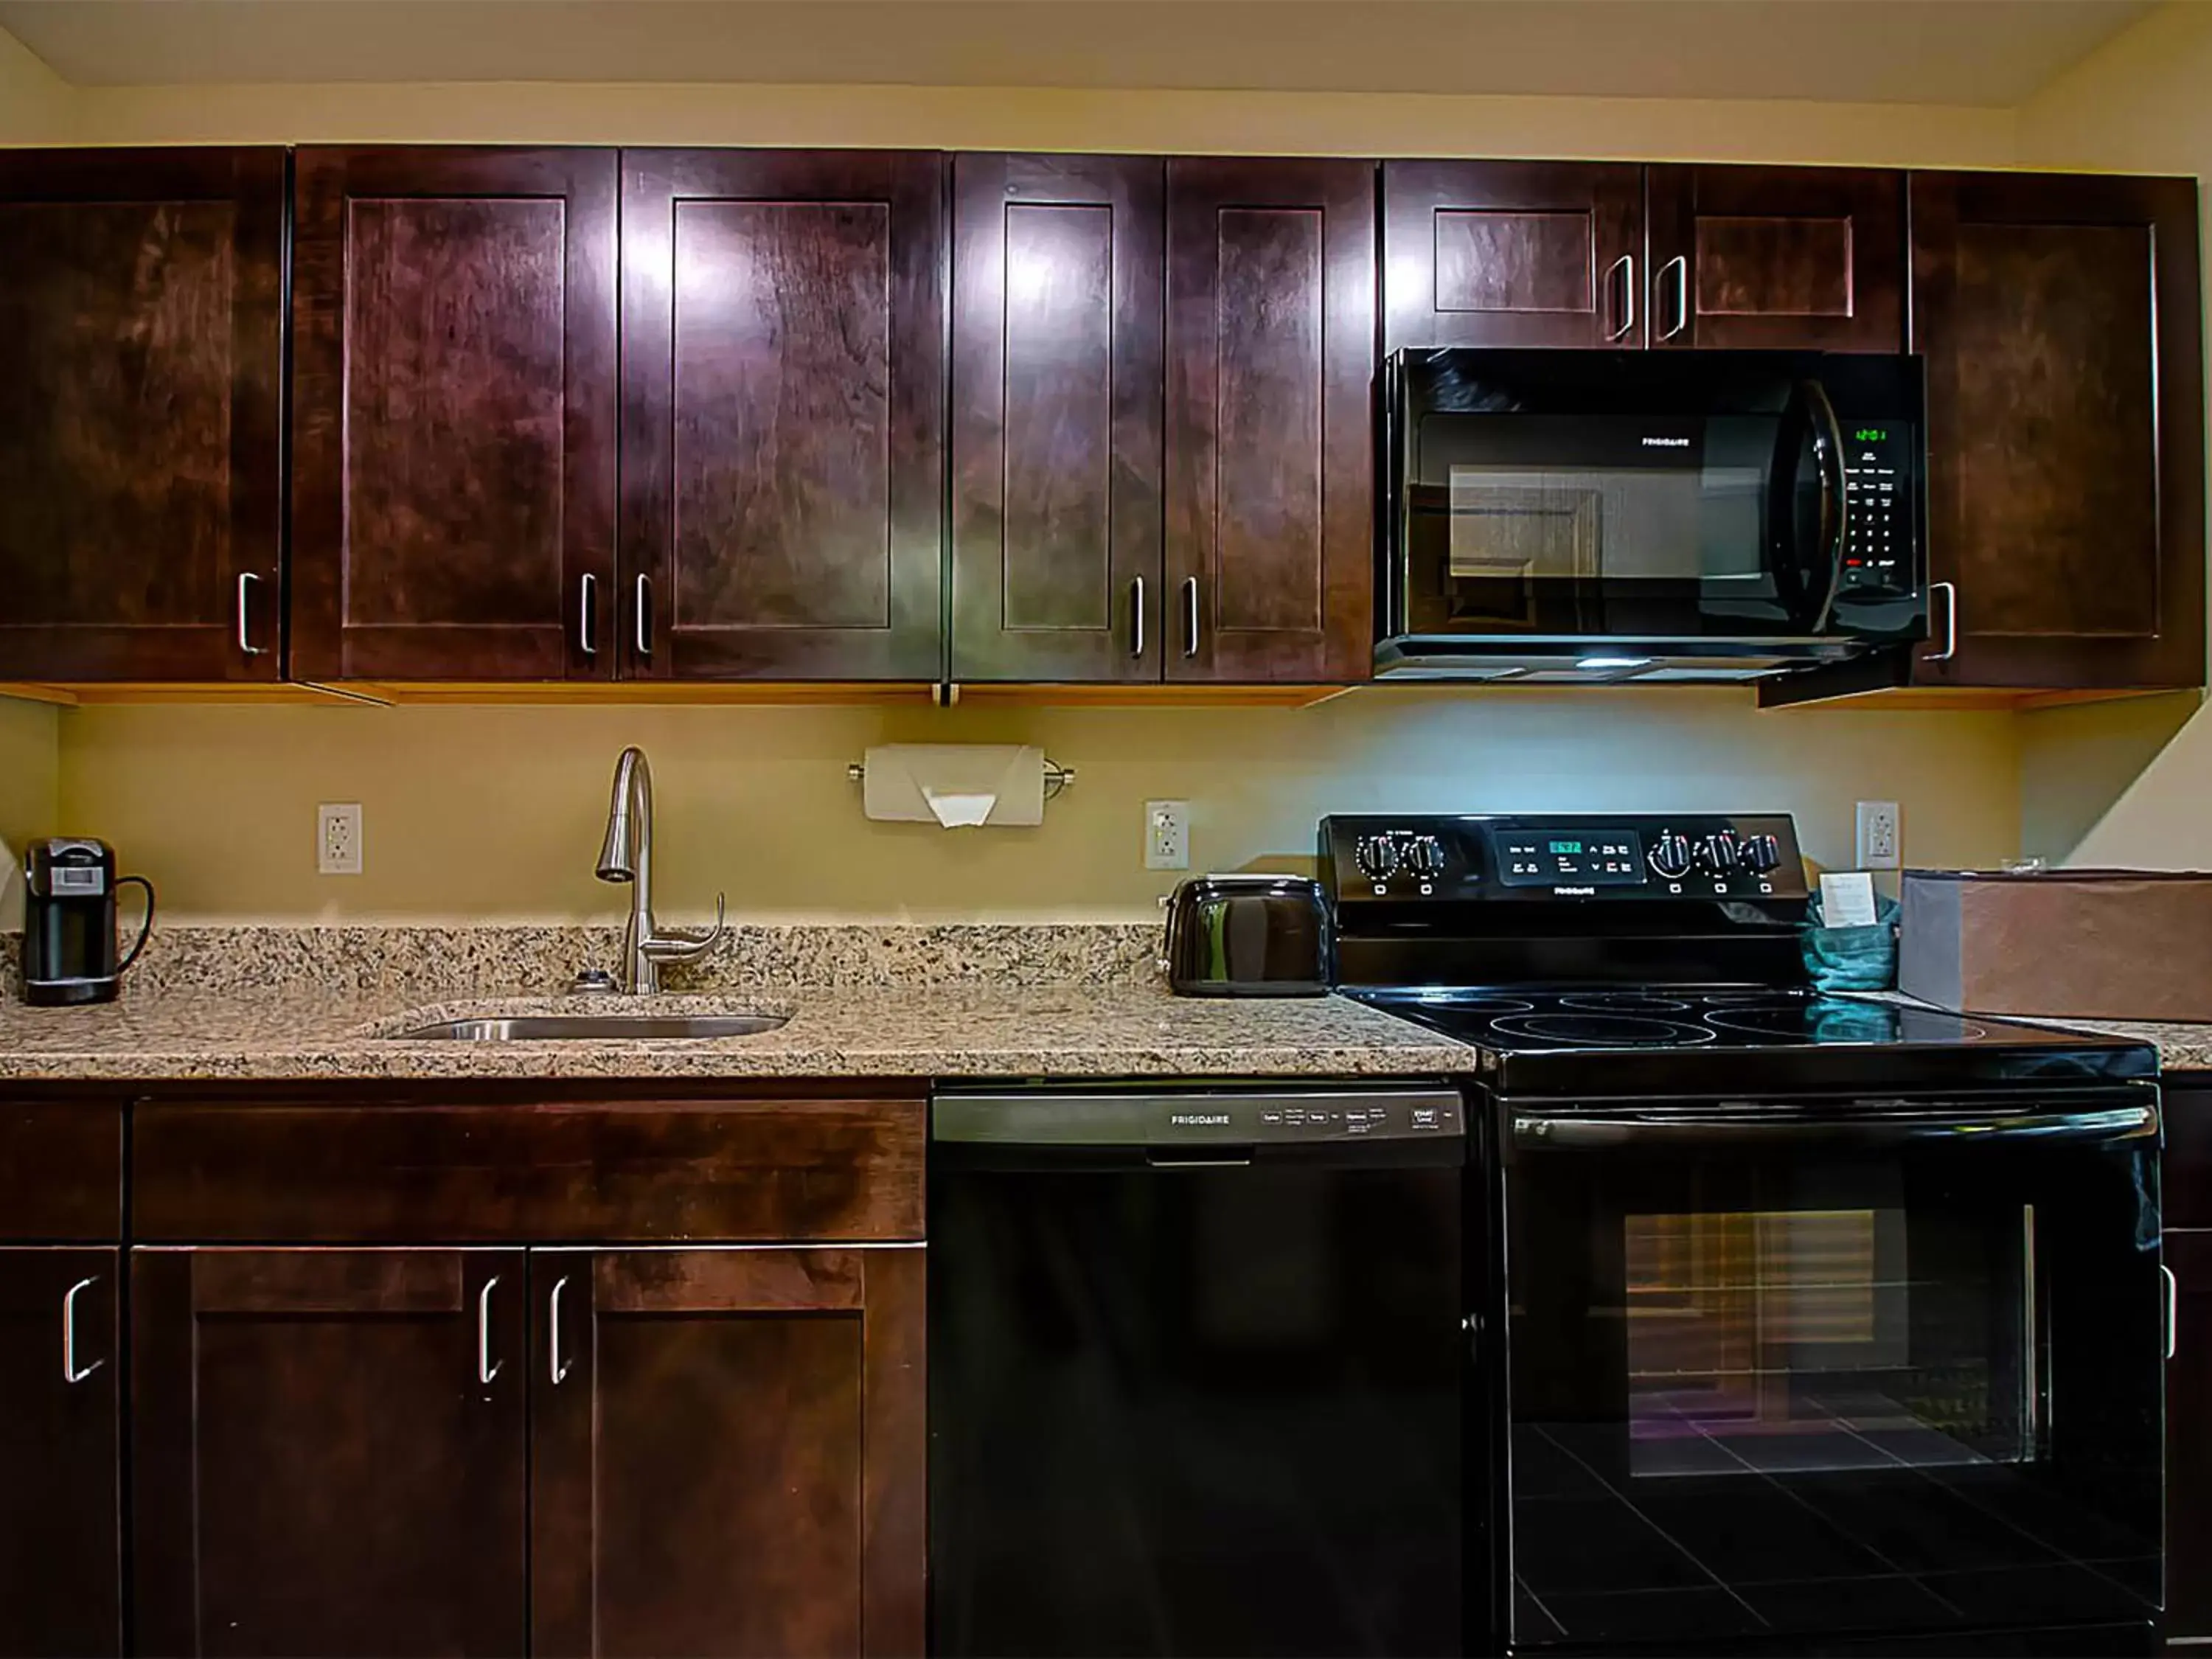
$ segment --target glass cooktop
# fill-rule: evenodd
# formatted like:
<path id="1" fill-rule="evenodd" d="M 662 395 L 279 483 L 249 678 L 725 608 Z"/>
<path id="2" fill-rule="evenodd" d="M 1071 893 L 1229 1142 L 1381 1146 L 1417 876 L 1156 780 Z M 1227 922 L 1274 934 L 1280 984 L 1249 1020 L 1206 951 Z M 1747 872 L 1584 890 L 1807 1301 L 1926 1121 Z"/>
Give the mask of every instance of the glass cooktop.
<path id="1" fill-rule="evenodd" d="M 1991 1042 L 2022 1045 L 2081 1043 L 2079 1034 L 1917 1008 L 1783 988 L 1749 987 L 1539 989 L 1517 988 L 1364 991 L 1359 999 L 1470 1044 L 1507 1051 L 1865 1047 L 1953 1047 Z"/>

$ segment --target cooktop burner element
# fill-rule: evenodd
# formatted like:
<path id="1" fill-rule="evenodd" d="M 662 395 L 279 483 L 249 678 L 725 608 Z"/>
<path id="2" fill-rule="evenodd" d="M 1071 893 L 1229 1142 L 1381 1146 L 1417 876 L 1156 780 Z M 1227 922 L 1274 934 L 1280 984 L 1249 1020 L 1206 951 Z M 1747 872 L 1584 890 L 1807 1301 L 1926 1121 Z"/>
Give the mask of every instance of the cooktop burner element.
<path id="1" fill-rule="evenodd" d="M 1649 1014 L 1688 1013 L 1692 1005 L 1676 997 L 1650 993 L 1606 992 L 1599 993 L 1562 993 L 1558 999 L 1560 1006 L 1608 1012 Z"/>
<path id="2" fill-rule="evenodd" d="M 1577 1012 L 1562 998 L 1562 1012 L 1550 1014 L 1510 1015 L 1489 1020 L 1487 1031 L 1509 1042 L 1573 1048 L 1660 1048 L 1688 1046 L 1713 1042 L 1714 1031 L 1670 1021 L 1633 1016 Z"/>

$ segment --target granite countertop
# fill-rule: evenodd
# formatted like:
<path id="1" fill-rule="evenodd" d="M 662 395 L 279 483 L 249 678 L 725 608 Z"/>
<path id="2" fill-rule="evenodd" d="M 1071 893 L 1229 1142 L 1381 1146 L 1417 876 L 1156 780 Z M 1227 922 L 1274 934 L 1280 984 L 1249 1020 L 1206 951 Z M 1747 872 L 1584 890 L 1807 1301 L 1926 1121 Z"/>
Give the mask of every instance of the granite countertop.
<path id="1" fill-rule="evenodd" d="M 788 1012 L 789 1024 L 764 1035 L 702 1041 L 401 1042 L 392 1034 L 410 1026 L 456 1018 L 550 1012 L 617 1012 L 605 1000 L 538 997 L 414 999 L 392 994 L 243 988 L 204 990 L 174 987 L 100 1007 L 59 1010 L 0 1004 L 0 1081 L 49 1080 L 743 1079 L 781 1076 L 1132 1076 L 1409 1075 L 1471 1071 L 1475 1052 L 1343 998 L 1257 1000 L 1181 999 L 1154 985 L 1002 986 L 947 984 L 898 988 L 829 985 L 621 1000 L 619 1012 L 663 1013 Z"/>

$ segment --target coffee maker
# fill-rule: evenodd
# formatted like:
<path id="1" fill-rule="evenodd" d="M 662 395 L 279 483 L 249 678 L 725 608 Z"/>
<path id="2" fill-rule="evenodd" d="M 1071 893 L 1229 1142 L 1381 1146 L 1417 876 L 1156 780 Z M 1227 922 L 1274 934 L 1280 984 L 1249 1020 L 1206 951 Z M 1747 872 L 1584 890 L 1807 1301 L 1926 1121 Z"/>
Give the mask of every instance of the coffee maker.
<path id="1" fill-rule="evenodd" d="M 149 936 L 155 909 L 155 890 L 143 877 L 116 875 L 113 850 L 102 842 L 87 838 L 55 838 L 31 844 L 23 857 L 26 903 L 21 987 L 25 1001 L 34 1006 L 69 1006 L 112 1001 L 118 994 L 120 975 L 137 959 Z M 118 960 L 117 890 L 133 884 L 144 890 L 145 910 L 136 943 Z"/>

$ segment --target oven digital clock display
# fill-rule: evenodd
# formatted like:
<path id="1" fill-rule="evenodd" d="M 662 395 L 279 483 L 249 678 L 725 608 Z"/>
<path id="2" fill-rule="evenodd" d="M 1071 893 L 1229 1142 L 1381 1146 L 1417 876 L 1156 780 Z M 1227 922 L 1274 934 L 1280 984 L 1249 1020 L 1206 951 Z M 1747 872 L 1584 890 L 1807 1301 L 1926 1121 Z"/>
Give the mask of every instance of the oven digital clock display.
<path id="1" fill-rule="evenodd" d="M 1499 833 L 1493 837 L 1496 878 L 1507 887 L 1640 885 L 1646 878 L 1646 866 L 1640 836 L 1632 830 L 1614 830 L 1591 833 Z"/>

